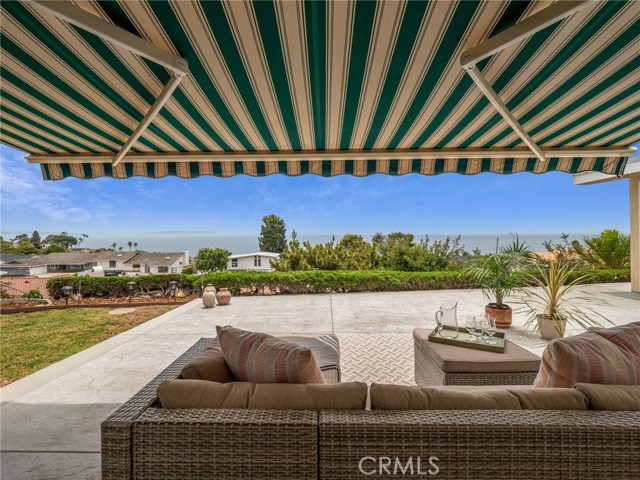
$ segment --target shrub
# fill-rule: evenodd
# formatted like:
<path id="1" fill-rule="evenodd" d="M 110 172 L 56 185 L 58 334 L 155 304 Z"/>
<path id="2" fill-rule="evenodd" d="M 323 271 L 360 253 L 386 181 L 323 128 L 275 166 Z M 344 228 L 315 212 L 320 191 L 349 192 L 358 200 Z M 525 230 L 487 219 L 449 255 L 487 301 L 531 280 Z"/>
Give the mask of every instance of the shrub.
<path id="1" fill-rule="evenodd" d="M 575 246 L 576 253 L 583 261 L 595 268 L 618 269 L 629 267 L 631 254 L 630 247 L 630 236 L 622 234 L 616 230 L 605 230 L 595 237 L 584 237 L 585 247 L 579 244 Z"/>
<path id="2" fill-rule="evenodd" d="M 178 288 L 189 294 L 193 293 L 193 286 L 189 276 L 178 274 L 159 274 L 157 275 L 147 275 L 135 277 L 63 277 L 50 279 L 47 283 L 47 290 L 52 298 L 57 299 L 63 298 L 62 287 L 69 285 L 73 287 L 75 293 L 81 286 L 81 293 L 83 297 L 126 297 L 130 294 L 127 283 L 132 281 L 136 283 L 133 290 L 134 295 L 147 294 L 154 292 L 159 292 L 163 295 L 169 295 L 169 282 L 178 280 Z"/>
<path id="3" fill-rule="evenodd" d="M 43 297 L 39 290 L 35 289 L 30 290 L 30 291 L 23 295 L 23 298 L 34 299 L 42 299 Z"/>

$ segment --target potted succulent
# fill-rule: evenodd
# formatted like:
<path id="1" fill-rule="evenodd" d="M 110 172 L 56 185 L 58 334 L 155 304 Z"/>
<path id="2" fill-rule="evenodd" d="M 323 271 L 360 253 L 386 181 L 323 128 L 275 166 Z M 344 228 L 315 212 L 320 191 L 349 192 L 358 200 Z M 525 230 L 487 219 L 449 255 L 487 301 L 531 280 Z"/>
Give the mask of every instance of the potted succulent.
<path id="1" fill-rule="evenodd" d="M 608 323 L 612 323 L 589 305 L 606 303 L 600 299 L 577 295 L 575 290 L 585 280 L 585 276 L 576 276 L 577 264 L 571 264 L 568 260 L 554 259 L 547 263 L 540 261 L 534 262 L 534 272 L 527 275 L 530 284 L 538 288 L 523 289 L 517 301 L 523 305 L 521 309 L 529 315 L 525 326 L 539 331 L 542 338 L 546 340 L 564 337 L 568 321 L 586 329 L 596 326 L 601 326 L 597 319 L 601 319 Z"/>
<path id="2" fill-rule="evenodd" d="M 512 325 L 512 310 L 510 306 L 504 303 L 505 298 L 520 289 L 523 283 L 523 266 L 526 255 L 509 250 L 503 250 L 492 254 L 479 257 L 471 261 L 465 271 L 467 277 L 482 288 L 483 293 L 490 303 L 485 306 L 485 313 L 495 318 L 497 328 L 507 329 Z"/>

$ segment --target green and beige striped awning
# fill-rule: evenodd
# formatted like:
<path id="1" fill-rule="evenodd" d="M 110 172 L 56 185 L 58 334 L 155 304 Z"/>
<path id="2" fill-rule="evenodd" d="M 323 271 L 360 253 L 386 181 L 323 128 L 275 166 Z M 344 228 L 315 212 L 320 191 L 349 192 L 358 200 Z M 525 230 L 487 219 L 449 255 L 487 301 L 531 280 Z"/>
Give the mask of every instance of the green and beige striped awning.
<path id="1" fill-rule="evenodd" d="M 480 61 L 475 66 L 547 158 L 537 157 L 486 97 L 460 63 L 461 54 L 549 7 L 549 1 L 138 1 L 71 1 L 72 5 L 188 62 L 188 70 L 161 110 L 120 161 L 112 162 L 173 76 L 168 68 L 65 20 L 29 1 L 1 2 L 1 142 L 29 153 L 28 161 L 40 163 L 45 179 L 176 175 L 180 177 L 287 174 L 354 175 L 419 173 L 429 175 L 451 172 L 463 174 L 564 171 L 569 173 L 592 172 L 621 175 L 627 161 L 629 146 L 640 141 L 640 1 L 597 1 Z"/>

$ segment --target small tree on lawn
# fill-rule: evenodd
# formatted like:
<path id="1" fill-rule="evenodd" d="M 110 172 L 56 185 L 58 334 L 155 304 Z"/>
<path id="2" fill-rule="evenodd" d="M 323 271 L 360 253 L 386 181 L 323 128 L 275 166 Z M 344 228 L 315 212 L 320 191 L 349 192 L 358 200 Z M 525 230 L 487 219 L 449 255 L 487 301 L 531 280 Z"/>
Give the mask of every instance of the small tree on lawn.
<path id="1" fill-rule="evenodd" d="M 260 235 L 258 239 L 260 251 L 277 253 L 281 253 L 285 251 L 287 247 L 286 234 L 286 226 L 283 219 L 274 214 L 270 214 L 262 218 L 263 223 Z"/>
<path id="2" fill-rule="evenodd" d="M 226 270 L 228 258 L 230 252 L 221 248 L 201 248 L 194 259 L 194 265 L 199 272 L 212 272 Z"/>

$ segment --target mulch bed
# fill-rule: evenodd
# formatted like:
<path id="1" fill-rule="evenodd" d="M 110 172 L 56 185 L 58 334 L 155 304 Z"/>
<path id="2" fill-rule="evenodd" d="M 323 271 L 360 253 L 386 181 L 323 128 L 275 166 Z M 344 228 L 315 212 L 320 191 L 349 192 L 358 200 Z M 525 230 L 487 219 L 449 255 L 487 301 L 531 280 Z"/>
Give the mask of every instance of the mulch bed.
<path id="1" fill-rule="evenodd" d="M 172 297 L 149 297 L 151 298 L 133 297 L 130 302 L 128 297 L 116 298 L 82 298 L 79 304 L 77 300 L 69 300 L 68 304 L 63 300 L 53 300 L 51 305 L 15 304 L 15 306 L 7 306 L 5 303 L 0 309 L 0 313 L 4 314 L 34 312 L 34 311 L 55 310 L 69 308 L 88 308 L 109 307 L 114 308 L 144 306 L 163 305 L 183 305 L 197 298 L 197 295 L 189 295 L 191 296 L 179 297 L 174 301 Z"/>

